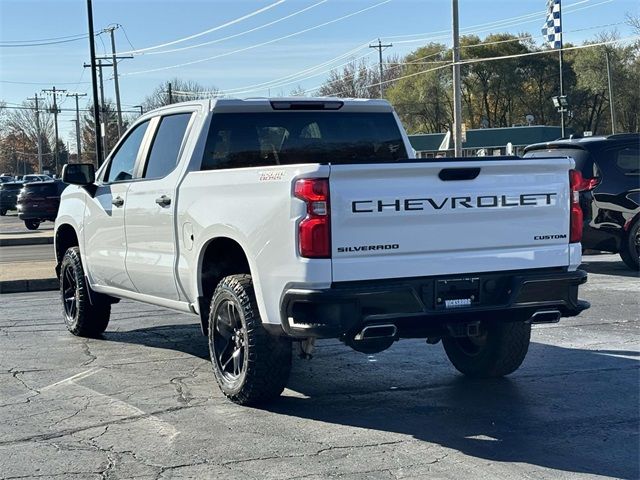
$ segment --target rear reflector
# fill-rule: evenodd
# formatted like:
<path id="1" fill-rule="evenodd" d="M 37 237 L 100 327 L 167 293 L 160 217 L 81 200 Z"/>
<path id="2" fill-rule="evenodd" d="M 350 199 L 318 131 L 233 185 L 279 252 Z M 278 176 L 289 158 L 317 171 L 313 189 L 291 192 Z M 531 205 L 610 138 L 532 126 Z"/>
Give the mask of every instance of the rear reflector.
<path id="1" fill-rule="evenodd" d="M 329 181 L 325 178 L 314 178 L 312 179 L 300 179 L 296 181 L 294 191 L 295 197 L 305 201 L 307 209 L 306 216 L 299 222 L 298 233 L 299 253 L 304 258 L 330 258 L 330 239 L 329 194 Z"/>
<path id="2" fill-rule="evenodd" d="M 583 188 L 585 184 L 585 180 L 579 171 L 575 170 L 570 170 L 569 173 L 570 195 L 570 243 L 576 243 L 581 241 L 583 228 L 583 213 L 580 204 L 580 192 Z"/>

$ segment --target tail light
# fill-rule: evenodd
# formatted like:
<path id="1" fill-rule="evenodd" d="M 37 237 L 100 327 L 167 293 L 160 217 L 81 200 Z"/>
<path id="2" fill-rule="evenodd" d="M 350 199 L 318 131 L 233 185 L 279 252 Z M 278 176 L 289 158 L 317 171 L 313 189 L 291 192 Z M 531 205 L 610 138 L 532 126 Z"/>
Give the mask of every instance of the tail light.
<path id="1" fill-rule="evenodd" d="M 580 172 L 576 170 L 570 170 L 569 173 L 570 195 L 570 243 L 575 243 L 580 242 L 582 238 L 583 222 L 583 212 L 580 205 L 580 191 L 584 189 L 585 181 Z"/>
<path id="2" fill-rule="evenodd" d="M 306 202 L 307 212 L 306 217 L 300 221 L 298 229 L 299 252 L 302 257 L 309 258 L 330 258 L 330 237 L 329 184 L 328 179 L 312 178 L 314 179 L 300 179 L 295 182 L 294 196 Z"/>

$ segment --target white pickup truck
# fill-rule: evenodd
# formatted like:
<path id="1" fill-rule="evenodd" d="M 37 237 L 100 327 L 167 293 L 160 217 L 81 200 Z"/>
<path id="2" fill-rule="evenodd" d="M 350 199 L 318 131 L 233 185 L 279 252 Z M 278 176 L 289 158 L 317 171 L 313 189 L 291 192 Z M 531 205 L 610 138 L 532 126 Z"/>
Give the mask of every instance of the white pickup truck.
<path id="1" fill-rule="evenodd" d="M 514 157 L 417 159 L 395 113 L 385 100 L 293 99 L 212 100 L 178 104 L 152 111 L 136 120 L 98 171 L 91 165 L 66 165 L 62 179 L 73 185 L 64 191 L 55 227 L 55 248 L 65 321 L 72 334 L 98 337 L 107 327 L 112 302 L 127 298 L 198 315 L 208 340 L 215 378 L 225 395 L 239 404 L 255 404 L 278 396 L 287 384 L 294 341 L 303 355 L 310 355 L 316 338 L 336 338 L 364 353 L 382 352 L 400 338 L 426 338 L 428 343 L 442 342 L 453 365 L 464 374 L 479 377 L 503 376 L 517 370 L 527 353 L 532 323 L 557 322 L 560 317 L 576 315 L 590 305 L 578 299 L 578 286 L 588 279 L 580 269 L 582 214 L 576 198 L 582 180 L 570 158 L 524 159 Z"/>

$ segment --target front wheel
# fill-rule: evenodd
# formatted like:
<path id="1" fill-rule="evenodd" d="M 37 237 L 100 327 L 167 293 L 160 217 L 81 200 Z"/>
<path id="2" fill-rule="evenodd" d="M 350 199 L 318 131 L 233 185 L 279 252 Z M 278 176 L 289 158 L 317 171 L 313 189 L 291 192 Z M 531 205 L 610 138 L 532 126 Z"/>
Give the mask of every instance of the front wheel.
<path id="1" fill-rule="evenodd" d="M 640 219 L 631 227 L 626 238 L 625 237 L 624 243 L 621 248 L 620 254 L 621 258 L 626 265 L 633 270 L 640 270 Z"/>
<path id="2" fill-rule="evenodd" d="M 40 222 L 41 221 L 35 220 L 25 220 L 25 225 L 28 230 L 36 230 L 39 228 Z"/>
<path id="3" fill-rule="evenodd" d="M 211 359 L 216 380 L 224 395 L 234 402 L 241 405 L 254 405 L 266 402 L 280 395 L 287 383 L 291 367 L 291 340 L 270 335 L 263 327 L 257 305 L 250 275 L 233 275 L 224 278 L 218 285 L 213 295 L 209 318 L 208 338 Z"/>
<path id="4" fill-rule="evenodd" d="M 64 320 L 68 330 L 74 335 L 86 337 L 97 337 L 105 331 L 109 322 L 111 306 L 101 295 L 94 293 L 90 299 L 91 292 L 85 277 L 78 247 L 71 247 L 66 252 L 61 263 L 60 274 L 60 289 L 63 305 Z"/>
<path id="5" fill-rule="evenodd" d="M 444 349 L 449 359 L 456 369 L 467 376 L 477 378 L 484 378 L 499 377 L 507 375 L 518 369 L 524 360 L 527 353 L 530 341 L 531 325 L 521 322 L 511 322 L 481 326 L 480 335 L 475 337 L 447 337 L 443 338 Z"/>

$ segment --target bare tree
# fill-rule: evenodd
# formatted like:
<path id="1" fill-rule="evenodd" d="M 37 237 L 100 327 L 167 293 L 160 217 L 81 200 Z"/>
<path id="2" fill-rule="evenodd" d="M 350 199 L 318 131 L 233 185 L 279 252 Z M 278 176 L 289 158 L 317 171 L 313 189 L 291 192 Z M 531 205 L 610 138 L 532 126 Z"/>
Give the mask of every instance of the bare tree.
<path id="1" fill-rule="evenodd" d="M 191 80 L 183 80 L 176 77 L 171 80 L 164 82 L 155 88 L 151 94 L 146 97 L 142 103 L 145 111 L 169 104 L 192 100 L 203 99 L 221 96 L 222 92 L 217 87 L 208 87 Z M 171 90 L 171 98 L 169 98 L 169 90 Z"/>

